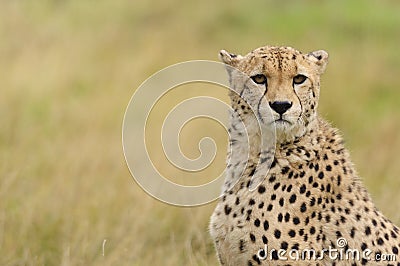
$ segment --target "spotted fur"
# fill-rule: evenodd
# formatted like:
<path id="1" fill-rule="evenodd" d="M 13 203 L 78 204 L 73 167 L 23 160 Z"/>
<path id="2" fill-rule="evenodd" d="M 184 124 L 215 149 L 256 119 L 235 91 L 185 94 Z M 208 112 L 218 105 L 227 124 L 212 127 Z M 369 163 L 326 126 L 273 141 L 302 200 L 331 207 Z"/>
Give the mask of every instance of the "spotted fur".
<path id="1" fill-rule="evenodd" d="M 317 111 L 320 88 L 320 76 L 324 71 L 328 61 L 328 54 L 324 51 L 320 51 L 304 54 L 290 47 L 265 46 L 257 49 L 244 56 L 230 54 L 225 51 L 220 51 L 220 58 L 227 65 L 232 89 L 230 94 L 232 106 L 227 174 L 223 189 L 223 194 L 211 218 L 210 229 L 221 265 L 400 265 L 399 255 L 400 241 L 399 228 L 392 223 L 376 208 L 356 172 L 338 131 L 317 115 Z M 336 248 L 338 238 L 344 238 L 348 241 L 345 249 L 371 250 L 373 259 L 375 254 L 396 254 L 397 261 L 379 263 L 375 261 L 359 260 L 331 260 L 327 257 L 320 261 L 279 261 L 275 252 L 272 259 L 261 260 L 257 253 L 267 244 L 270 249 L 313 249 L 320 251 L 330 246 Z M 272 129 L 276 132 L 275 151 L 261 145 L 263 138 L 272 137 L 271 132 L 263 135 L 263 131 L 268 132 Z M 262 172 L 268 168 L 255 189 L 251 189 L 252 179 L 258 172 Z M 281 107 L 277 108 L 273 103 L 279 103 Z"/>

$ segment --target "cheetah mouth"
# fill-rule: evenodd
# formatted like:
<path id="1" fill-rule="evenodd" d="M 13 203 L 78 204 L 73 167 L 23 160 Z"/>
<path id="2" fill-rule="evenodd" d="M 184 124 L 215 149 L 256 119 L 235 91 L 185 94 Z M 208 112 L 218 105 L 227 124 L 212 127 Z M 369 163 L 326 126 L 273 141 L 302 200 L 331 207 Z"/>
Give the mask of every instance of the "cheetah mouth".
<path id="1" fill-rule="evenodd" d="M 287 124 L 292 125 L 292 122 L 289 121 L 285 119 L 281 118 L 277 119 L 272 123 L 275 123 L 277 125 L 282 125 Z"/>

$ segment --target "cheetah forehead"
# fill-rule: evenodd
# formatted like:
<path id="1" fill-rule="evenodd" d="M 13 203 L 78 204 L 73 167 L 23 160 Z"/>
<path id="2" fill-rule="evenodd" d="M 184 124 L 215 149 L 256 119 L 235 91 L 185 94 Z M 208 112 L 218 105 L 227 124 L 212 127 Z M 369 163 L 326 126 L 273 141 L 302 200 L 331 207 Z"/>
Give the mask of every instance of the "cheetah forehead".
<path id="1" fill-rule="evenodd" d="M 249 53 L 244 57 L 243 64 L 244 70 L 250 74 L 253 72 L 266 72 L 272 75 L 275 73 L 280 73 L 285 72 L 289 74 L 293 74 L 299 71 L 299 67 L 303 71 L 309 70 L 309 65 L 304 56 L 301 52 L 291 47 L 264 46 L 256 49 Z"/>
<path id="2" fill-rule="evenodd" d="M 237 68 L 248 75 L 260 73 L 265 73 L 272 76 L 275 74 L 287 74 L 290 76 L 302 72 L 310 74 L 322 74 L 327 63 L 328 55 L 326 52 L 321 50 L 305 54 L 291 47 L 283 46 L 263 46 L 252 51 L 244 56 L 231 54 L 224 51 L 226 56 L 227 53 L 230 60 L 229 64 Z"/>
<path id="3" fill-rule="evenodd" d="M 294 58 L 294 60 L 297 56 L 301 56 L 302 54 L 301 52 L 291 47 L 287 47 L 283 46 L 282 47 L 274 46 L 264 46 L 256 49 L 250 52 L 248 55 L 256 57 L 271 58 L 276 58 L 280 57 L 287 58 L 287 59 Z"/>

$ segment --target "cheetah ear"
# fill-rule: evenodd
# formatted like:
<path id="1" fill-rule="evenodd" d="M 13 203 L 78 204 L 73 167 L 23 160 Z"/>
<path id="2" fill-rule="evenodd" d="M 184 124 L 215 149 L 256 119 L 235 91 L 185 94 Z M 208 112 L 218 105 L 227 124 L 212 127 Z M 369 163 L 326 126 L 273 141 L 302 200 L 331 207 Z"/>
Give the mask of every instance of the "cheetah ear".
<path id="1" fill-rule="evenodd" d="M 328 60 L 329 56 L 327 52 L 323 50 L 319 50 L 311 52 L 307 55 L 309 59 L 313 62 L 318 66 L 318 70 L 319 74 L 323 74 L 325 70 L 328 63 Z"/>
<path id="2" fill-rule="evenodd" d="M 230 53 L 225 50 L 221 50 L 219 53 L 219 59 L 224 63 L 232 67 L 236 67 L 238 63 L 243 57 L 240 55 L 232 54 Z"/>

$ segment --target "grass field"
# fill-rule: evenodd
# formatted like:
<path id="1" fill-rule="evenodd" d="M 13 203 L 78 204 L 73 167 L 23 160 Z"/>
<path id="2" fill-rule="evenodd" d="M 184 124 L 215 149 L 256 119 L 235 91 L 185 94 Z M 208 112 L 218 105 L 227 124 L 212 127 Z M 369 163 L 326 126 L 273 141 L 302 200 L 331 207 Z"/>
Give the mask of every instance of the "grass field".
<path id="1" fill-rule="evenodd" d="M 393 221 L 400 225 L 400 158 L 397 152 L 400 148 L 400 92 L 398 78 L 400 74 L 400 3 L 396 1 L 238 1 L 229 4 L 210 0 L 196 1 L 129 1 L 125 0 L 69 1 L 42 0 L 38 1 L 1 1 L 0 6 L 0 234 L 0 265 L 216 265 L 215 252 L 206 228 L 215 203 L 195 208 L 179 208 L 162 203 L 149 196 L 135 183 L 125 164 L 121 142 L 121 128 L 125 109 L 133 92 L 151 74 L 171 64 L 194 59 L 216 60 L 220 48 L 243 54 L 264 44 L 290 45 L 304 51 L 324 49 L 330 53 L 330 63 L 322 81 L 320 113 L 342 131 L 358 170 L 379 208 Z M 192 143 L 190 135 L 194 132 L 204 136 L 210 129 L 196 123 L 183 138 L 182 145 L 189 154 L 198 143 Z M 167 161 L 160 159 L 158 164 L 166 173 L 175 174 L 166 165 Z M 218 143 L 226 143 L 226 135 L 221 131 L 215 136 Z M 223 168 L 223 155 L 216 162 L 215 170 Z M 178 97 L 185 97 L 182 90 Z"/>

